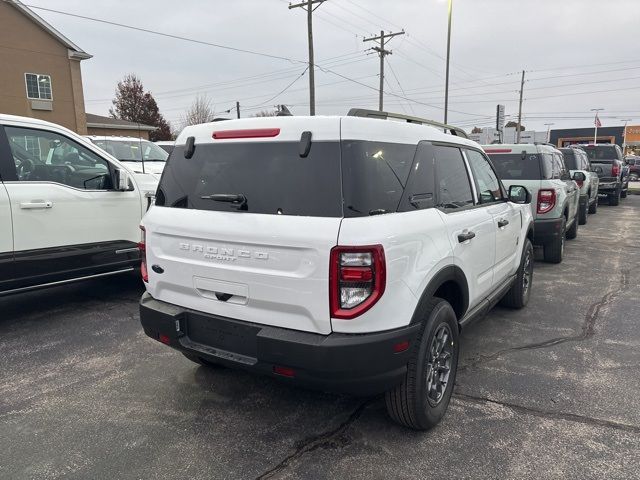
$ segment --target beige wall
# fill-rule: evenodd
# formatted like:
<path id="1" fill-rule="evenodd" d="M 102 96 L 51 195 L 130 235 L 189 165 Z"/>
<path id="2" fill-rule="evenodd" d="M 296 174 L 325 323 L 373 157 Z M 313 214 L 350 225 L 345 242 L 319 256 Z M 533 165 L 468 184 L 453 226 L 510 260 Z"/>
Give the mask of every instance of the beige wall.
<path id="1" fill-rule="evenodd" d="M 149 132 L 143 130 L 117 129 L 109 129 L 88 127 L 88 135 L 105 136 L 119 136 L 141 138 L 147 140 L 149 139 Z"/>
<path id="2" fill-rule="evenodd" d="M 80 61 L 68 59 L 68 49 L 48 33 L 6 2 L 0 0 L 0 113 L 19 115 L 38 118 L 60 124 L 81 134 L 86 134 L 86 125 Z M 24 73 L 46 74 L 51 76 L 52 88 L 52 111 L 35 110 L 31 109 L 31 102 L 27 97 Z"/>

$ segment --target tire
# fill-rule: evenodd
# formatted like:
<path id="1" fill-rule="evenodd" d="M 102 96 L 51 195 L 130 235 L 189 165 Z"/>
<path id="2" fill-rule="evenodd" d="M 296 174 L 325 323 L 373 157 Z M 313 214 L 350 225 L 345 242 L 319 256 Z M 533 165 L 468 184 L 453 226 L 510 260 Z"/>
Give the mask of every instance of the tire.
<path id="1" fill-rule="evenodd" d="M 627 189 L 623 190 L 620 195 L 620 197 L 624 199 L 625 198 L 627 198 L 628 190 L 628 186 Z"/>
<path id="2" fill-rule="evenodd" d="M 575 218 L 574 216 L 574 221 L 570 229 L 567 230 L 566 234 L 566 238 L 570 240 L 572 240 L 576 238 L 578 234 L 579 220 L 579 214 L 576 214 Z"/>
<path id="3" fill-rule="evenodd" d="M 533 277 L 534 257 L 534 250 L 531 241 L 527 238 L 525 242 L 521 259 L 520 265 L 517 272 L 516 279 L 514 283 L 509 290 L 501 300 L 501 305 L 509 308 L 520 309 L 527 305 L 530 295 Z"/>
<path id="4" fill-rule="evenodd" d="M 181 352 L 186 358 L 193 362 L 202 366 L 208 367 L 211 368 L 221 368 L 222 366 L 220 364 L 206 360 L 193 354 L 188 353 L 184 352 Z"/>
<path id="5" fill-rule="evenodd" d="M 565 241 L 566 225 L 566 219 L 563 218 L 561 233 L 553 242 L 544 245 L 544 261 L 551 263 L 561 263 L 563 258 L 564 245 Z"/>
<path id="6" fill-rule="evenodd" d="M 580 210 L 578 216 L 578 221 L 579 225 L 583 225 L 587 224 L 588 218 L 588 210 L 589 212 L 588 199 L 584 206 Z"/>
<path id="7" fill-rule="evenodd" d="M 427 317 L 424 322 L 424 327 L 412 347 L 412 353 L 407 366 L 407 371 L 402 383 L 385 394 L 385 402 L 389 416 L 396 422 L 406 427 L 417 430 L 427 430 L 438 424 L 446 412 L 454 386 L 457 368 L 459 347 L 458 336 L 458 324 L 455 313 L 449 303 L 442 299 L 434 297 L 427 306 Z M 446 376 L 445 388 L 428 390 L 429 385 L 443 385 L 439 382 L 430 383 L 428 377 L 433 378 L 431 355 L 441 346 L 438 362 L 441 366 L 448 367 L 448 372 L 444 369 L 439 370 L 439 375 Z M 449 340 L 442 342 L 442 334 L 447 334 Z"/>
<path id="8" fill-rule="evenodd" d="M 598 195 L 596 195 L 594 202 L 590 205 L 588 210 L 589 214 L 593 214 L 597 213 L 598 205 Z"/>
<path id="9" fill-rule="evenodd" d="M 609 204 L 612 206 L 618 206 L 620 201 L 621 196 L 621 192 L 620 191 L 616 191 L 616 193 L 612 194 L 609 195 Z"/>

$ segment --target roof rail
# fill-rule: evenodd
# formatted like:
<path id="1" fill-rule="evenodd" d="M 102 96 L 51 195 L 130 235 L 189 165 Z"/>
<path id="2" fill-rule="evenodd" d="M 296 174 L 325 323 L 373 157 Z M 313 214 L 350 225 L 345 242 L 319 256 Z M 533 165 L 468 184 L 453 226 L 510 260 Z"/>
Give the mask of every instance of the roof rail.
<path id="1" fill-rule="evenodd" d="M 547 142 L 534 142 L 534 145 L 540 145 L 549 146 L 555 148 L 560 148 L 555 145 L 551 143 Z"/>
<path id="2" fill-rule="evenodd" d="M 395 113 L 357 108 L 351 108 L 346 116 L 349 116 L 371 118 L 375 118 L 384 120 L 389 119 L 395 119 L 404 120 L 408 123 L 411 123 L 427 125 L 443 129 L 453 135 L 465 138 L 469 138 L 466 132 L 461 128 L 427 119 Z"/>

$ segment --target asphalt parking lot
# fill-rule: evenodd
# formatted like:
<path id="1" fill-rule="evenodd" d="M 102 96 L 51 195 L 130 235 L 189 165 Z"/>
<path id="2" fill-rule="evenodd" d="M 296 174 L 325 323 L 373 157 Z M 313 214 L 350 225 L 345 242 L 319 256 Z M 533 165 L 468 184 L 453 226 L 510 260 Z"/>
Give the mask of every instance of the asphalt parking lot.
<path id="1" fill-rule="evenodd" d="M 0 299 L 0 479 L 130 479 L 175 478 L 208 479 L 295 478 L 530 478 L 621 479 L 640 478 L 640 252 L 640 196 L 631 196 L 618 207 L 603 205 L 579 231 L 578 239 L 567 243 L 564 262 L 559 266 L 537 262 L 531 302 L 524 311 L 512 311 L 499 308 L 464 332 L 459 372 L 454 397 L 444 422 L 427 434 L 402 429 L 389 421 L 381 398 L 359 399 L 296 389 L 269 379 L 227 369 L 210 370 L 196 365 L 144 335 L 139 324 L 137 302 L 143 289 L 136 277 L 115 278 Z"/>

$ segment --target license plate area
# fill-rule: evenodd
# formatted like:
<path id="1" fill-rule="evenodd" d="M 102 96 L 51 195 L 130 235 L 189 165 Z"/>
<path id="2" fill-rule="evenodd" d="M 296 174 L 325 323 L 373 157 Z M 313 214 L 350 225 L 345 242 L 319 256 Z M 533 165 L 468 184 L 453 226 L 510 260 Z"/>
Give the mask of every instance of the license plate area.
<path id="1" fill-rule="evenodd" d="M 187 339 L 182 343 L 186 346 L 202 351 L 207 354 L 245 363 L 256 363 L 251 361 L 257 357 L 257 335 L 260 331 L 259 327 L 230 319 L 207 316 L 191 313 L 187 317 L 186 327 Z"/>

